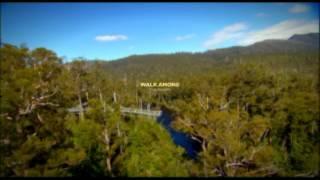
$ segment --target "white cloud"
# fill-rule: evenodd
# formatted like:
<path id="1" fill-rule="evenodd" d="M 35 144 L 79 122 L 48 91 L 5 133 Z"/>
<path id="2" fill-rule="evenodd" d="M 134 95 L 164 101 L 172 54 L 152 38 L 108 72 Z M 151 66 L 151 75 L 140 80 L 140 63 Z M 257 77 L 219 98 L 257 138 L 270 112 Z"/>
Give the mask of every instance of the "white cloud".
<path id="1" fill-rule="evenodd" d="M 178 36 L 174 39 L 176 39 L 176 41 L 180 41 L 190 39 L 194 37 L 196 35 L 194 34 L 186 34 L 188 35 Z"/>
<path id="2" fill-rule="evenodd" d="M 304 4 L 296 4 L 292 6 L 289 10 L 290 13 L 303 13 L 309 11 L 309 6 L 308 6 Z"/>
<path id="3" fill-rule="evenodd" d="M 236 39 L 241 37 L 244 36 L 245 31 L 247 28 L 247 26 L 243 23 L 237 23 L 227 26 L 220 30 L 214 33 L 209 39 L 204 42 L 204 46 L 207 48 L 211 48 L 228 40 Z"/>
<path id="4" fill-rule="evenodd" d="M 269 39 L 286 39 L 290 38 L 293 34 L 303 34 L 310 33 L 319 32 L 319 20 L 310 21 L 296 20 L 286 20 L 265 28 L 257 30 L 249 30 L 246 25 L 242 23 L 238 23 L 228 26 L 227 26 L 220 30 L 214 33 L 209 39 L 204 42 L 204 46 L 209 49 L 218 47 L 221 44 L 227 41 L 232 41 L 236 42 L 235 45 L 249 45 L 261 41 Z"/>
<path id="5" fill-rule="evenodd" d="M 97 41 L 101 41 L 105 42 L 112 41 L 127 40 L 128 38 L 127 36 L 123 35 L 98 35 L 100 36 L 96 36 L 95 39 Z"/>
<path id="6" fill-rule="evenodd" d="M 286 20 L 271 26 L 264 29 L 248 32 L 246 36 L 242 38 L 239 42 L 240 45 L 247 45 L 252 44 L 256 42 L 261 41 L 268 39 L 287 39 L 293 35 L 296 34 L 302 34 L 315 32 L 319 32 L 319 21 L 312 21 L 306 22 L 308 21 L 294 20 Z"/>

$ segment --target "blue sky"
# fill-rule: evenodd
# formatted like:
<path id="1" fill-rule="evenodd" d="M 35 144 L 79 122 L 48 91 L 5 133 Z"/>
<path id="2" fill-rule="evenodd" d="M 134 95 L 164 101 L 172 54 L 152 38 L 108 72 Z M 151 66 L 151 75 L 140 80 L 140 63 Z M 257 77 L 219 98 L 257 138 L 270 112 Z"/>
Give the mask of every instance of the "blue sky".
<path id="1" fill-rule="evenodd" d="M 54 51 L 60 56 L 64 56 L 68 60 L 78 57 L 93 59 L 97 58 L 111 60 L 137 54 L 187 52 L 196 52 L 236 45 L 246 45 L 266 39 L 285 39 L 294 34 L 300 34 L 312 32 L 319 32 L 319 3 L 313 3 L 117 3 L 1 3 L 1 38 L 2 42 L 18 45 L 24 43 L 30 48 L 45 47 Z"/>

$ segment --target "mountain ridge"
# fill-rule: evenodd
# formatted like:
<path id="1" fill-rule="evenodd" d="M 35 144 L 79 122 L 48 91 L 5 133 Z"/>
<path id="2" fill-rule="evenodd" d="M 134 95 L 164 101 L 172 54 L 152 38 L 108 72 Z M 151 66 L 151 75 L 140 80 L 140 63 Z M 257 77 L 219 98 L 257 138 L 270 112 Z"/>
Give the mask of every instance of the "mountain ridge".
<path id="1" fill-rule="evenodd" d="M 287 39 L 269 39 L 257 42 L 253 44 L 246 46 L 234 46 L 226 48 L 211 50 L 206 51 L 207 54 L 219 56 L 228 54 L 229 56 L 232 55 L 244 55 L 260 53 L 264 54 L 265 53 L 287 53 L 303 51 L 311 51 L 318 50 L 319 48 L 319 33 L 310 33 L 306 34 L 296 34 Z"/>
<path id="2" fill-rule="evenodd" d="M 162 53 L 138 54 L 130 55 L 126 57 L 115 59 L 106 62 L 112 63 L 118 61 L 140 57 L 151 56 L 161 56 L 184 55 L 208 56 L 219 59 L 224 58 L 228 56 L 245 55 L 256 54 L 263 53 L 261 54 L 270 53 L 286 53 L 306 51 L 314 51 L 319 49 L 319 33 L 309 33 L 305 34 L 295 34 L 287 39 L 267 39 L 262 41 L 256 42 L 250 45 L 244 46 L 232 46 L 228 47 L 209 50 L 202 52 L 188 52 Z M 103 59 L 98 61 L 104 61 Z"/>
<path id="3" fill-rule="evenodd" d="M 213 67 L 217 67 L 223 64 L 227 64 L 240 59 L 244 56 L 263 56 L 277 54 L 314 53 L 319 54 L 319 33 L 307 33 L 309 34 L 298 35 L 294 35 L 286 40 L 272 39 L 261 41 L 248 46 L 235 46 L 228 48 L 217 49 L 199 53 L 179 52 L 180 53 L 163 54 L 159 53 L 155 54 L 133 55 L 123 58 L 111 61 L 97 60 L 85 61 L 88 66 L 92 66 L 95 62 L 99 62 L 102 65 L 104 69 L 114 74 L 120 75 L 129 72 L 134 72 L 140 74 L 152 74 L 170 72 L 175 72 L 175 71 L 183 73 L 187 72 L 186 67 L 193 66 L 192 71 L 197 71 L 199 72 Z"/>

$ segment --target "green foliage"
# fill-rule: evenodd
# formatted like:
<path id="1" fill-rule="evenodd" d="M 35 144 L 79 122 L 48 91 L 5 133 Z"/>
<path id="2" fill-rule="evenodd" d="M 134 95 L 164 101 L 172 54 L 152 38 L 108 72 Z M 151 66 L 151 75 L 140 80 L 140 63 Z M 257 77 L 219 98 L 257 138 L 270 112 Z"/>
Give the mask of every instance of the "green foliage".
<path id="1" fill-rule="evenodd" d="M 133 129 L 130 132 L 128 136 L 128 142 L 129 142 L 124 159 L 123 165 L 127 176 L 136 176 L 140 177 L 145 176 L 149 177 L 170 176 L 188 176 L 186 167 L 183 163 L 182 154 L 183 150 L 175 145 L 174 144 L 166 130 L 158 124 L 152 119 L 132 119 L 135 121 Z"/>
<path id="2" fill-rule="evenodd" d="M 181 53 L 165 55 L 132 56 L 120 61 L 110 62 L 89 62 L 82 58 L 76 59 L 70 63 L 64 63 L 53 51 L 43 48 L 31 50 L 25 47 L 20 47 L 4 44 L 0 49 L 1 56 L 0 97 L 0 152 L 4 159 L 0 161 L 0 176 L 194 176 L 312 176 L 319 175 L 319 100 L 318 53 L 303 53 L 253 54 L 224 57 L 200 54 Z M 137 107 L 151 103 L 153 108 L 159 109 L 162 105 L 171 111 L 173 118 L 172 124 L 175 129 L 187 133 L 201 144 L 201 151 L 195 161 L 183 157 L 183 149 L 175 145 L 167 131 L 153 120 L 123 116 L 120 111 L 120 106 Z M 160 81 L 180 82 L 180 87 L 163 92 L 155 91 L 137 86 L 139 82 L 162 82 Z M 78 113 L 72 113 L 67 110 L 76 106 L 83 110 Z"/>
<path id="3" fill-rule="evenodd" d="M 102 127 L 98 124 L 93 121 L 89 119 L 86 119 L 82 121 L 78 121 L 74 119 L 66 119 L 67 121 L 67 128 L 71 130 L 73 136 L 72 137 L 72 141 L 76 148 L 77 147 L 82 148 L 88 151 L 95 145 L 96 145 L 99 139 L 100 135 L 102 131 Z"/>

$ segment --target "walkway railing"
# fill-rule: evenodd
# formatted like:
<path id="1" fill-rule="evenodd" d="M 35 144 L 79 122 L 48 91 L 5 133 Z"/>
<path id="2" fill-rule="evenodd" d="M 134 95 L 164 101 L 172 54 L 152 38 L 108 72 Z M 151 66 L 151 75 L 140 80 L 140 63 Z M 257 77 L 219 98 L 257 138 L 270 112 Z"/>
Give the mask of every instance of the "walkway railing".
<path id="1" fill-rule="evenodd" d="M 120 106 L 120 112 L 123 113 L 136 114 L 150 116 L 154 116 L 156 117 L 161 115 L 162 111 L 150 110 L 141 109 L 133 108 L 124 107 Z"/>
<path id="2" fill-rule="evenodd" d="M 133 114 L 149 116 L 157 117 L 161 115 L 162 111 L 160 109 L 159 111 L 157 110 L 144 109 L 132 108 L 120 106 L 120 112 L 123 114 Z M 67 108 L 68 112 L 75 113 L 80 113 L 81 109 L 82 108 L 77 107 L 73 107 L 68 109 Z M 83 108 L 83 111 L 85 111 L 89 108 Z"/>

